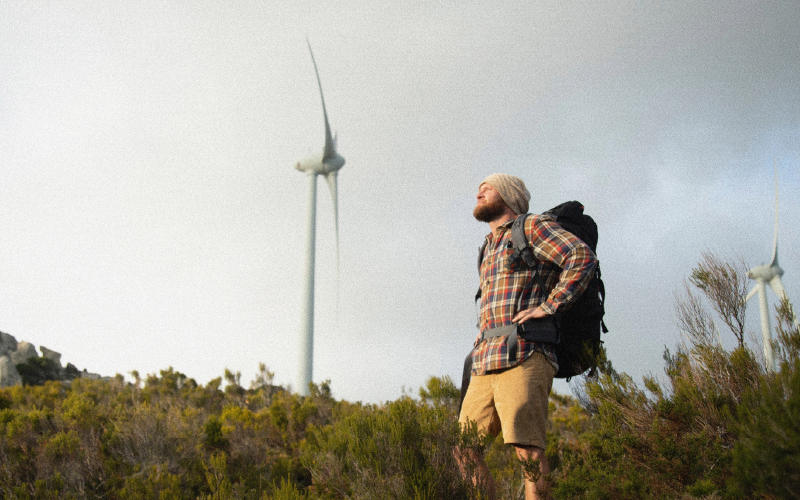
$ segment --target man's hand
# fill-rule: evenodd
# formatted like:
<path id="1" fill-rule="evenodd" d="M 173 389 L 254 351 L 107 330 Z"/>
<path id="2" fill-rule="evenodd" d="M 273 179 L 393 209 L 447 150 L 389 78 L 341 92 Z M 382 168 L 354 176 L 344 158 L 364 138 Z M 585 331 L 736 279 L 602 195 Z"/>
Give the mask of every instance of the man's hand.
<path id="1" fill-rule="evenodd" d="M 546 317 L 547 313 L 540 307 L 526 309 L 519 312 L 512 318 L 512 322 L 516 324 L 522 323 L 528 320 L 533 319 L 540 319 Z"/>

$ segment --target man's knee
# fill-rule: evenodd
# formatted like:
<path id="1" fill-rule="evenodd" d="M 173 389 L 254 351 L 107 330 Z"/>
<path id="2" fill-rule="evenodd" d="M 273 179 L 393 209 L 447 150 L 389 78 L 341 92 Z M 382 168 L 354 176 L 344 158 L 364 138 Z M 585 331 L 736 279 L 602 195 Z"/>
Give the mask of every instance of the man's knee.
<path id="1" fill-rule="evenodd" d="M 541 459 L 545 457 L 545 450 L 541 448 L 536 446 L 522 445 L 511 443 L 512 446 L 514 446 L 517 456 L 521 459 Z"/>
<path id="2" fill-rule="evenodd" d="M 513 444 L 518 458 L 522 464 L 523 469 L 526 477 L 530 482 L 538 483 L 543 476 L 549 473 L 549 468 L 544 449 L 534 446 L 526 446 Z"/>

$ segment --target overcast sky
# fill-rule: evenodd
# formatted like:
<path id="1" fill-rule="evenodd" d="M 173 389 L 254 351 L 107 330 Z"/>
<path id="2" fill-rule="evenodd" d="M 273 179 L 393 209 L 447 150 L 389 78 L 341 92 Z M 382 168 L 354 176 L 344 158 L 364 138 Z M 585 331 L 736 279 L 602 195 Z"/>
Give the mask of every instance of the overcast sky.
<path id="1" fill-rule="evenodd" d="M 264 361 L 281 384 L 296 384 L 306 210 L 306 177 L 292 165 L 324 144 L 322 108 L 305 36 L 314 48 L 331 124 L 347 163 L 339 174 L 340 274 L 337 279 L 331 202 L 324 183 L 319 184 L 314 381 L 330 380 L 335 398 L 382 402 L 416 390 L 432 375 L 460 378 L 461 364 L 475 337 L 476 252 L 488 228 L 470 216 L 480 180 L 496 171 L 522 176 L 532 194 L 531 211 L 540 212 L 568 199 L 581 200 L 600 226 L 599 254 L 607 292 L 607 350 L 617 369 L 636 377 L 662 373 L 664 346 L 673 350 L 680 339 L 674 321 L 674 296 L 704 252 L 741 257 L 753 267 L 771 257 L 775 208 L 773 162 L 777 164 L 780 189 L 780 261 L 789 298 L 800 302 L 800 28 L 798 1 L 400 2 L 212 1 L 4 1 L 0 2 L 0 331 L 62 353 L 62 361 L 102 374 L 155 373 L 170 366 L 204 384 L 228 370 L 240 371 L 246 386 Z M 758 306 L 748 308 L 750 330 L 759 332 Z"/>

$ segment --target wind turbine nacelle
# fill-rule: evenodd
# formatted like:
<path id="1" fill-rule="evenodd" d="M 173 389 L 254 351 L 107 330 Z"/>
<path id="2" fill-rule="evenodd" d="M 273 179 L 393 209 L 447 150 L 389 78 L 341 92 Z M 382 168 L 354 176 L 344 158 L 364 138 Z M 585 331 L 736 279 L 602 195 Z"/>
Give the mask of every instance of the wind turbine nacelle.
<path id="1" fill-rule="evenodd" d="M 341 156 L 337 154 L 328 158 L 324 158 L 324 153 L 320 153 L 308 157 L 298 162 L 295 166 L 297 170 L 308 173 L 313 173 L 321 175 L 326 175 L 337 171 L 341 169 L 345 163 L 345 159 Z"/>
<path id="2" fill-rule="evenodd" d="M 321 174 L 323 167 L 323 153 L 319 153 L 307 157 L 299 161 L 295 166 L 296 169 L 303 172 Z"/>
<path id="3" fill-rule="evenodd" d="M 752 280 L 768 282 L 776 276 L 780 277 L 785 273 L 778 265 L 761 265 L 763 266 L 758 266 L 747 271 L 747 276 Z"/>

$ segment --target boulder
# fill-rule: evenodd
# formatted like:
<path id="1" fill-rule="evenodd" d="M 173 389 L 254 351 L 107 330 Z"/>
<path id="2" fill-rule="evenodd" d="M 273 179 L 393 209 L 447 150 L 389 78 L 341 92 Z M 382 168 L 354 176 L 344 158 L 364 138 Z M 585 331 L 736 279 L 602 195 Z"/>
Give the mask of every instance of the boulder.
<path id="1" fill-rule="evenodd" d="M 4 355 L 5 356 L 0 356 L 0 387 L 8 387 L 22 384 L 22 380 L 12 361 L 9 357 Z"/>
<path id="2" fill-rule="evenodd" d="M 0 356 L 8 355 L 8 354 L 17 350 L 17 342 L 15 338 L 9 334 L 0 331 Z"/>
<path id="3" fill-rule="evenodd" d="M 11 360 L 15 366 L 24 363 L 28 361 L 28 359 L 38 357 L 35 346 L 26 341 L 22 341 L 18 343 L 16 351 L 12 352 L 10 356 Z"/>
<path id="4" fill-rule="evenodd" d="M 42 357 L 49 359 L 53 361 L 57 364 L 60 369 L 61 367 L 61 354 L 57 352 L 51 350 L 43 346 L 40 346 L 40 350 L 42 354 Z"/>
<path id="5" fill-rule="evenodd" d="M 70 380 L 81 377 L 81 372 L 71 363 L 67 363 L 67 364 L 62 373 L 66 380 Z"/>
<path id="6" fill-rule="evenodd" d="M 80 376 L 82 378 L 94 381 L 103 379 L 101 378 L 103 377 L 99 374 L 91 373 L 88 372 L 84 369 Z"/>

